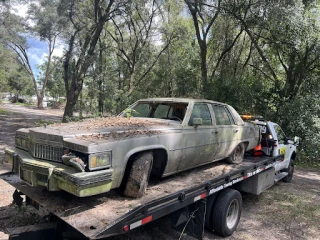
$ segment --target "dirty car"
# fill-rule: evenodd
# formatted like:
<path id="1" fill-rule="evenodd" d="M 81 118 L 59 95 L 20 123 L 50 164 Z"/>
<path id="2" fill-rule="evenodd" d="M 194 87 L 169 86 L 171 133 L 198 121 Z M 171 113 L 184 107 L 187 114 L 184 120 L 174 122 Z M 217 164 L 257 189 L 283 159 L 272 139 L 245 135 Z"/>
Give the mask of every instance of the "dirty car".
<path id="1" fill-rule="evenodd" d="M 230 163 L 237 164 L 242 162 L 244 152 L 252 149 L 259 143 L 260 137 L 259 128 L 253 124 L 244 122 L 234 108 L 226 104 L 213 101 L 177 98 L 154 98 L 139 100 L 116 117 L 92 119 L 64 124 L 56 124 L 40 127 L 19 129 L 16 133 L 14 149 L 5 151 L 8 161 L 12 163 L 12 170 L 19 175 L 24 182 L 35 187 L 42 186 L 51 191 L 63 190 L 80 197 L 95 195 L 117 188 L 122 189 L 124 195 L 130 197 L 141 197 L 145 192 L 150 176 L 163 177 L 223 159 Z"/>

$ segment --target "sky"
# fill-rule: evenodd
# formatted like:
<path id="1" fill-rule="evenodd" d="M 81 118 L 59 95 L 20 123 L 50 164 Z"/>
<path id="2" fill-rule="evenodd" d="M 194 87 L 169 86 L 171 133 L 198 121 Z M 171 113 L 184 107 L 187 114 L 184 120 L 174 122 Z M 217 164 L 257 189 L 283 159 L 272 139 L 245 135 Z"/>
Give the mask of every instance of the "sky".
<path id="1" fill-rule="evenodd" d="M 29 46 L 27 53 L 30 63 L 36 79 L 37 79 L 39 74 L 39 70 L 36 65 L 39 65 L 46 61 L 46 57 L 48 56 L 48 47 L 47 43 L 34 36 L 33 38 L 29 37 L 27 38 L 27 42 Z M 27 5 L 16 5 L 14 8 L 14 13 L 22 17 L 25 17 L 28 9 L 27 10 Z M 57 45 L 53 53 L 53 56 L 62 56 L 63 54 L 63 47 L 60 43 L 60 45 Z"/>

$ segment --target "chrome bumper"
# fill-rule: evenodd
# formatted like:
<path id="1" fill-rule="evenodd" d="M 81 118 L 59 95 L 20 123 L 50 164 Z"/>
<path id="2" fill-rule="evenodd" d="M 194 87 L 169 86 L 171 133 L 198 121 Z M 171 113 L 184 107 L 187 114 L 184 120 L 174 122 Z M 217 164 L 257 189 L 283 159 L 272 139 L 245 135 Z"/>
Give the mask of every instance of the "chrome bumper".
<path id="1" fill-rule="evenodd" d="M 101 193 L 110 191 L 112 183 L 113 169 L 109 169 L 90 172 L 79 172 L 74 168 L 60 163 L 36 159 L 30 156 L 28 152 L 15 148 L 14 150 L 6 149 L 5 154 L 7 161 L 12 164 L 12 171 L 20 176 L 20 179 L 32 186 L 44 186 L 50 191 L 56 191 L 63 190 L 80 197 L 95 195 Z"/>

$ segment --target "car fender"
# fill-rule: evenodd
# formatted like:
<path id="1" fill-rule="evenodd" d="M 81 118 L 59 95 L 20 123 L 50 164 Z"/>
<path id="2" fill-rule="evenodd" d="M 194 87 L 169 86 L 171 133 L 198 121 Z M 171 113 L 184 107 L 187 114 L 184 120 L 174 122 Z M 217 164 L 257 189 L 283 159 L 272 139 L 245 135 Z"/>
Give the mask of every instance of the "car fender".
<path id="1" fill-rule="evenodd" d="M 125 156 L 124 160 L 125 166 L 123 173 L 121 177 L 121 179 L 119 179 L 119 183 L 121 183 L 125 174 L 125 172 L 127 169 L 128 162 L 131 156 L 132 156 L 137 153 L 146 151 L 150 150 L 159 149 L 165 150 L 167 153 L 168 156 L 168 151 L 166 147 L 162 145 L 156 144 L 158 145 L 154 145 L 142 146 L 131 149 Z"/>

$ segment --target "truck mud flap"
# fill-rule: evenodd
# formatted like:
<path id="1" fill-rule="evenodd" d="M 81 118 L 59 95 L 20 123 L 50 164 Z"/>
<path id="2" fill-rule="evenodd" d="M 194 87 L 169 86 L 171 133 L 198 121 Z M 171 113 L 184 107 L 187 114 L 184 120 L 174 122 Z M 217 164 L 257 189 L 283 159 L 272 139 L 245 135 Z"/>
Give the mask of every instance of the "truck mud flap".
<path id="1" fill-rule="evenodd" d="M 172 228 L 179 232 L 183 235 L 185 234 L 194 238 L 202 240 L 204 235 L 204 230 L 206 210 L 206 198 L 205 198 L 190 205 L 182 209 L 177 211 L 172 214 Z"/>

